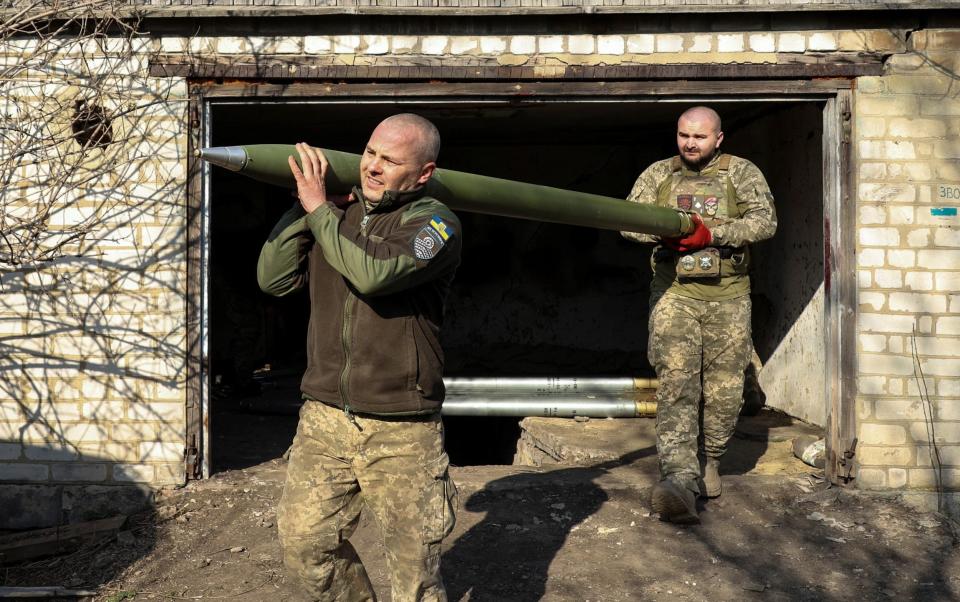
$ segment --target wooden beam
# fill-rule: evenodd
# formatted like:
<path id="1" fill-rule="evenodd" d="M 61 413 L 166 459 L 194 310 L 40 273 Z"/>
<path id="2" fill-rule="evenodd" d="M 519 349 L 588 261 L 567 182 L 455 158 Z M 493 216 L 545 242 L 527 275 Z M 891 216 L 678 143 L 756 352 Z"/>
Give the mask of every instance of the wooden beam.
<path id="1" fill-rule="evenodd" d="M 818 96 L 834 94 L 838 90 L 849 89 L 852 81 L 842 78 L 816 80 L 702 81 L 653 82 L 647 81 L 619 82 L 513 82 L 356 83 L 299 82 L 286 84 L 237 81 L 228 83 L 210 82 L 196 82 L 196 86 L 207 98 L 374 98 L 378 99 L 399 98 L 493 98 L 529 100 L 563 97 L 576 98 L 622 98 L 644 96 L 675 97 L 689 96 L 734 97 L 765 95 L 805 95 Z"/>
<path id="2" fill-rule="evenodd" d="M 883 64 L 875 57 L 841 57 L 813 62 L 798 62 L 742 64 L 653 64 L 606 66 L 590 66 L 568 65 L 563 70 L 553 73 L 530 66 L 468 65 L 453 66 L 437 65 L 404 65 L 350 66 L 321 64 L 316 57 L 300 57 L 284 59 L 273 57 L 240 57 L 210 61 L 162 55 L 150 63 L 150 75 L 156 77 L 184 77 L 204 79 L 262 79 L 286 81 L 334 80 L 339 81 L 491 81 L 513 80 L 560 81 L 621 81 L 644 80 L 725 79 L 849 78 L 882 74 Z"/>
<path id="3" fill-rule="evenodd" d="M 85 541 L 100 539 L 112 535 L 119 530 L 126 520 L 126 515 L 87 522 L 16 533 L 0 537 L 0 564 L 15 562 L 43 556 L 54 555 L 78 546 Z"/>

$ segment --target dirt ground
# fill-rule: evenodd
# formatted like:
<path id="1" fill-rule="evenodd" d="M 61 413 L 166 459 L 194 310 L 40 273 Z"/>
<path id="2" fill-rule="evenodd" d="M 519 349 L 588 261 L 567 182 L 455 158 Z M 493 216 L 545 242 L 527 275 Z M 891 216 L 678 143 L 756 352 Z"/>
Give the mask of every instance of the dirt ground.
<path id="1" fill-rule="evenodd" d="M 455 466 L 451 472 L 460 490 L 457 528 L 444 544 L 443 573 L 450 600 L 609 602 L 627 600 L 960 600 L 960 557 L 952 523 L 936 514 L 918 512 L 892 499 L 828 487 L 815 470 L 792 458 L 789 442 L 767 414 L 740 431 L 721 468 L 724 484 L 723 497 L 701 504 L 702 524 L 683 528 L 660 521 L 648 508 L 648 493 L 657 475 L 651 420 L 594 420 L 584 423 L 560 419 L 528 419 L 526 445 L 537 447 L 548 461 L 541 466 Z M 131 517 L 119 535 L 64 556 L 0 569 L 6 586 L 70 586 L 99 592 L 87 600 L 216 600 L 267 601 L 302 600 L 294 583 L 283 575 L 274 511 L 282 489 L 286 462 L 277 456 L 160 494 L 154 511 Z M 383 600 L 391 599 L 376 525 L 365 518 L 353 539 Z"/>

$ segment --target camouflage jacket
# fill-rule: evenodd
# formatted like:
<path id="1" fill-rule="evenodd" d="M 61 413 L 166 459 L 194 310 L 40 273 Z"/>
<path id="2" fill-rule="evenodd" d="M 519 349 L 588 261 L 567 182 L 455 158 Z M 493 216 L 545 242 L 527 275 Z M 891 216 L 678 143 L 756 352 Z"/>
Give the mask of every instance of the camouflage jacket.
<path id="1" fill-rule="evenodd" d="M 758 167 L 748 160 L 731 155 L 727 175 L 736 192 L 736 204 L 740 217 L 726 219 L 721 223 L 711 226 L 712 241 L 711 246 L 737 248 L 772 237 L 776 230 L 777 222 L 773 196 L 765 179 Z M 681 294 L 703 299 L 715 299 L 730 298 L 749 291 L 749 279 L 744 275 L 745 286 L 726 278 L 716 282 L 679 283 L 675 281 L 675 271 L 659 279 L 655 265 L 653 290 L 669 288 Z M 656 205 L 658 201 L 658 189 L 673 173 L 671 158 L 655 162 L 643 171 L 634 184 L 627 201 Z M 660 236 L 631 232 L 621 232 L 623 236 L 629 240 L 642 243 L 660 243 Z M 722 154 L 718 152 L 699 174 L 711 175 L 717 171 L 719 160 Z"/>
<path id="2" fill-rule="evenodd" d="M 445 205 L 420 193 L 388 197 L 374 207 L 362 199 L 359 189 L 353 194 L 361 200 L 340 208 L 328 202 L 307 215 L 298 203 L 280 218 L 263 247 L 256 270 L 261 290 L 278 297 L 308 287 L 312 305 L 307 337 L 308 365 L 300 387 L 305 396 L 351 411 L 374 414 L 409 414 L 437 412 L 443 400 L 443 354 L 439 341 L 445 301 L 461 256 L 460 220 Z"/>

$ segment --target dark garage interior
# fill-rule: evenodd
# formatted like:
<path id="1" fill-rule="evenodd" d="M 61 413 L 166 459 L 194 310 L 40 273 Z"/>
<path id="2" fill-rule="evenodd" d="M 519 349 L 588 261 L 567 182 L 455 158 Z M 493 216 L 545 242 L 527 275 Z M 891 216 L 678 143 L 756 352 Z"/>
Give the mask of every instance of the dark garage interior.
<path id="1" fill-rule="evenodd" d="M 775 195 L 780 223 L 777 237 L 754 248 L 754 339 L 760 359 L 766 362 L 823 282 L 822 102 L 803 100 L 715 100 L 699 103 L 640 98 L 625 100 L 486 102 L 447 99 L 415 102 L 239 101 L 211 105 L 212 146 L 304 142 L 359 154 L 375 124 L 390 114 L 408 111 L 424 114 L 438 126 L 443 140 L 440 167 L 620 198 L 625 198 L 638 174 L 653 161 L 675 155 L 675 123 L 682 110 L 694 104 L 711 104 L 723 116 L 724 150 L 751 160 L 763 170 Z M 464 257 L 448 303 L 443 335 L 447 376 L 653 376 L 646 354 L 650 248 L 624 240 L 617 232 L 461 212 Z M 295 431 L 299 376 L 303 369 L 308 303 L 305 293 L 278 300 L 259 292 L 254 274 L 260 246 L 280 214 L 295 202 L 288 192 L 215 167 L 211 171 L 209 292 L 212 472 L 242 467 L 282 455 Z M 447 443 L 454 465 L 511 463 L 519 430 L 517 418 L 447 417 Z"/>

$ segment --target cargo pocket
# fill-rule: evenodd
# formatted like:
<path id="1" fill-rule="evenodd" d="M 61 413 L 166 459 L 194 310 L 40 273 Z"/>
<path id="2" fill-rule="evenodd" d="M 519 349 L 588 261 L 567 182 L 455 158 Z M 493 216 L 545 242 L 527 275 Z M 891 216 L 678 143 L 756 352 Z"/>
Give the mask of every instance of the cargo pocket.
<path id="1" fill-rule="evenodd" d="M 448 472 L 449 460 L 447 454 L 443 453 L 439 458 L 426 467 L 432 480 L 425 491 L 423 509 L 424 514 L 423 529 L 423 543 L 432 544 L 440 543 L 452 530 L 455 524 L 455 502 L 457 495 L 456 487 Z"/>

